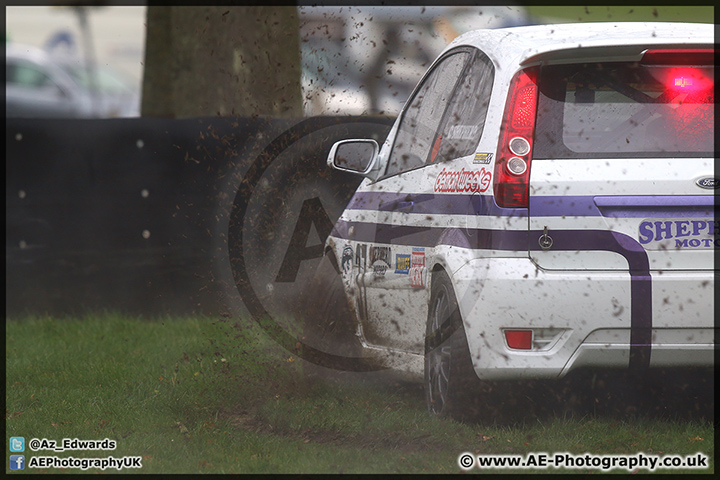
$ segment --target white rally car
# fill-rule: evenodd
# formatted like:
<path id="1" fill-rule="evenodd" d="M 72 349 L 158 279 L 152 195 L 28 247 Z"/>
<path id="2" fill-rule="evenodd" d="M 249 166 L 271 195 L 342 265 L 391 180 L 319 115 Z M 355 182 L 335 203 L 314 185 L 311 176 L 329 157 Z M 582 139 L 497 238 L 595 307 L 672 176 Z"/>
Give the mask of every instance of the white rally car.
<path id="1" fill-rule="evenodd" d="M 720 224 L 714 217 L 714 193 L 720 182 L 714 172 L 714 41 L 712 25 L 659 23 L 539 25 L 535 26 L 470 32 L 455 39 L 431 66 L 404 107 L 381 149 L 373 140 L 345 140 L 335 144 L 327 160 L 332 167 L 366 176 L 326 242 L 326 253 L 338 267 L 353 313 L 352 328 L 365 356 L 378 358 L 389 367 L 409 372 L 426 383 L 428 407 L 434 415 L 457 415 L 483 380 L 558 378 L 579 367 L 619 367 L 637 369 L 666 366 L 713 366 L 714 248 L 720 245 Z"/>

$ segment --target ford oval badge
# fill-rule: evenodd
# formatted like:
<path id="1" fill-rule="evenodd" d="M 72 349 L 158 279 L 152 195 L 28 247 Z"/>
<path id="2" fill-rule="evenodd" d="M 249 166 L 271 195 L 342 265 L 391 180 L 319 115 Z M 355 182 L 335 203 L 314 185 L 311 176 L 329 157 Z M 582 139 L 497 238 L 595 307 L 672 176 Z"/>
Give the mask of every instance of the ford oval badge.
<path id="1" fill-rule="evenodd" d="M 706 189 L 715 189 L 720 188 L 720 179 L 713 177 L 704 177 L 697 180 L 696 183 L 699 187 Z"/>

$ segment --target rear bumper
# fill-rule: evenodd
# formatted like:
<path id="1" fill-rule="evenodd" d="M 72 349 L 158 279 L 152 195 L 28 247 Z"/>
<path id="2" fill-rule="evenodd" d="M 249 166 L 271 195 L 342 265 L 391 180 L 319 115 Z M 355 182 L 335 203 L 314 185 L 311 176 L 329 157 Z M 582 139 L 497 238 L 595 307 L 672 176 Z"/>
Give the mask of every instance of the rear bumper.
<path id="1" fill-rule="evenodd" d="M 714 366 L 714 334 L 713 329 L 693 328 L 684 329 L 653 329 L 650 347 L 650 354 L 649 367 L 671 367 Z M 560 375 L 564 375 L 573 369 L 581 367 L 617 367 L 624 368 L 628 367 L 631 348 L 629 328 L 622 330 L 596 330 L 586 337 L 570 358 Z"/>
<path id="2" fill-rule="evenodd" d="M 651 275 L 647 282 L 648 291 L 640 295 L 632 288 L 630 274 L 621 272 L 552 272 L 540 270 L 527 258 L 494 258 L 473 260 L 453 273 L 453 278 L 476 373 L 480 379 L 558 378 L 579 367 L 641 367 L 714 366 L 714 287 L 713 272 L 676 272 Z M 504 329 L 529 329 L 533 331 L 533 346 L 531 350 L 509 349 L 504 336 Z"/>

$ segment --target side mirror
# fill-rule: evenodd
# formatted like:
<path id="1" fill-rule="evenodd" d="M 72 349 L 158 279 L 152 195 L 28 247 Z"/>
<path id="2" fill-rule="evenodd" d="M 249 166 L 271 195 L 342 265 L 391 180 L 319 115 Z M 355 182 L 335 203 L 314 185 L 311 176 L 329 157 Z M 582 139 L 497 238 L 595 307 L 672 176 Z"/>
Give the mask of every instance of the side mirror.
<path id="1" fill-rule="evenodd" d="M 342 140 L 335 143 L 329 153 L 327 162 L 329 166 L 338 170 L 356 173 L 374 179 L 374 175 L 372 173 L 376 163 L 379 151 L 378 143 L 374 140 L 370 139 L 352 139 L 348 140 Z"/>

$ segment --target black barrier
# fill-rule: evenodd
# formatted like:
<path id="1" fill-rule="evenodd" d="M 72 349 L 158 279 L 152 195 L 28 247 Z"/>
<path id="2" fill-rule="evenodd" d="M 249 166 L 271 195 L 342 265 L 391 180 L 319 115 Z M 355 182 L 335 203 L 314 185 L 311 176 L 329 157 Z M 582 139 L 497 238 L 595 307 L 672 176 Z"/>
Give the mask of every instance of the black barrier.
<path id="1" fill-rule="evenodd" d="M 265 147 L 301 121 L 257 118 L 199 118 L 178 120 L 158 119 L 58 120 L 7 119 L 6 130 L 6 315 L 16 316 L 28 313 L 74 314 L 103 310 L 149 315 L 202 313 L 213 314 L 227 311 L 230 292 L 235 290 L 228 257 L 227 238 L 230 209 L 246 174 Z M 323 124 L 325 138 L 315 149 L 305 149 L 303 158 L 282 159 L 303 175 L 319 175 L 327 185 L 337 185 L 332 194 L 347 199 L 361 179 L 329 170 L 325 167 L 326 146 L 348 134 L 348 128 L 328 129 L 335 121 L 327 119 L 309 119 Z M 333 223 L 343 206 L 327 213 L 319 196 L 313 195 L 299 204 L 297 212 L 284 211 L 286 216 L 298 215 L 288 223 L 291 233 L 297 229 L 297 219 L 324 218 Z M 298 247 L 289 256 L 283 252 L 283 270 L 273 273 L 281 282 L 297 274 L 300 263 L 308 259 L 308 251 Z M 390 120 L 380 120 L 368 127 L 379 139 L 387 133 Z M 279 199 L 294 177 L 287 175 L 272 197 Z M 326 235 L 326 228 L 318 228 L 318 235 Z"/>

